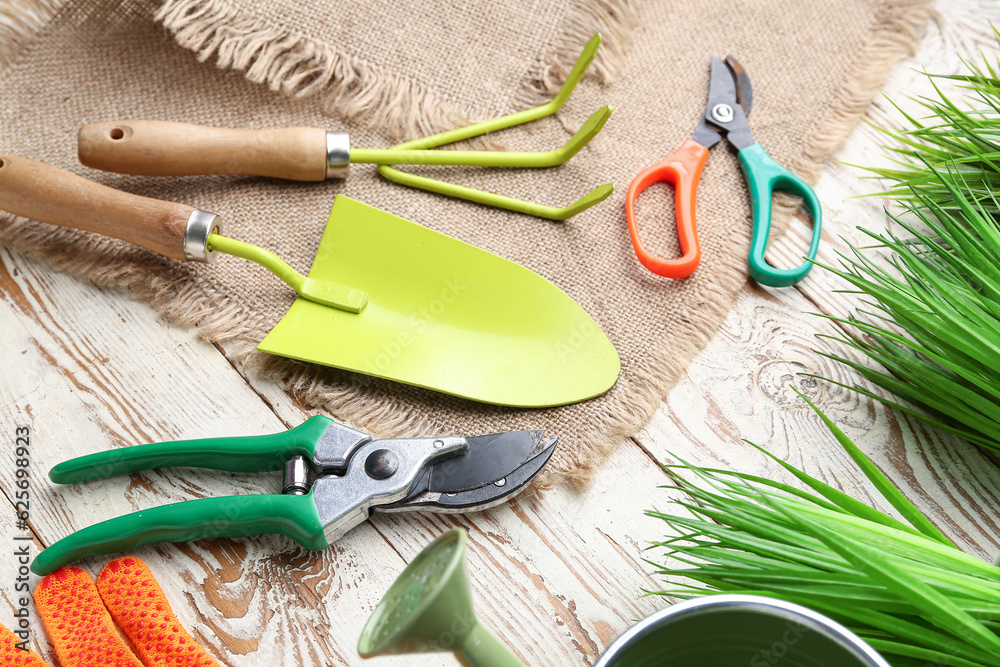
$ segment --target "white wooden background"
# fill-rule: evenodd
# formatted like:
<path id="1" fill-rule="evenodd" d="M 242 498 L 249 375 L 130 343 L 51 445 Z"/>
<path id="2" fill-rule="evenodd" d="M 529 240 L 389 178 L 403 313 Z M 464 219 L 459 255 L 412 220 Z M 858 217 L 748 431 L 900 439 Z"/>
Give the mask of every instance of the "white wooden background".
<path id="1" fill-rule="evenodd" d="M 998 551 L 1000 469 L 980 451 L 848 391 L 796 376 L 803 370 L 852 382 L 854 377 L 811 351 L 831 345 L 814 337 L 831 325 L 803 312 L 846 313 L 853 301 L 833 291 L 832 276 L 816 269 L 797 289 L 773 290 L 748 285 L 719 333 L 694 362 L 643 431 L 620 446 L 586 493 L 562 488 L 476 515 L 379 517 L 358 527 L 328 550 L 316 556 L 277 536 L 153 546 L 134 551 L 149 564 L 186 627 L 224 666 L 357 664 L 356 643 L 366 618 L 395 577 L 426 543 L 448 527 L 463 525 L 470 533 L 469 563 L 479 617 L 530 665 L 588 665 L 633 622 L 666 604 L 664 599 L 639 595 L 659 586 L 642 560 L 647 543 L 663 535 L 663 527 L 642 512 L 667 501 L 661 464 L 682 459 L 761 474 L 777 474 L 776 467 L 740 441 L 747 438 L 865 501 L 872 491 L 815 416 L 787 387 L 793 382 L 820 405 L 964 550 L 991 561 Z M 50 484 L 44 474 L 58 460 L 123 445 L 170 439 L 273 432 L 301 423 L 309 414 L 276 387 L 238 374 L 217 348 L 161 321 L 150 309 L 112 290 L 102 291 L 6 250 L 0 252 L 0 489 L 6 497 L 0 516 L 0 622 L 11 628 L 16 600 L 13 515 L 14 428 L 32 427 L 32 527 L 35 551 L 94 521 L 169 502 L 232 493 L 274 492 L 277 480 L 186 469 L 159 471 L 62 488 Z M 1000 4 L 995 0 L 939 0 L 940 16 L 930 26 L 918 56 L 895 69 L 884 90 L 893 100 L 930 91 L 919 69 L 943 73 L 960 72 L 959 54 L 976 59 L 980 49 L 997 52 L 989 20 L 1000 23 Z M 825 207 L 822 259 L 832 263 L 845 238 L 863 244 L 856 225 L 878 230 L 887 224 L 878 199 L 844 199 L 878 189 L 853 168 L 831 163 L 816 189 Z M 837 157 L 840 162 L 870 164 L 879 160 L 878 132 L 862 123 Z M 780 244 L 788 266 L 807 243 L 808 227 L 796 225 Z M 378 658 L 381 665 L 453 665 L 450 655 Z M 899 117 L 884 100 L 877 100 L 867 115 L 876 124 L 896 123 Z M 33 619 L 33 645 L 55 665 L 54 655 L 39 622 Z M 95 576 L 107 557 L 80 562 Z"/>

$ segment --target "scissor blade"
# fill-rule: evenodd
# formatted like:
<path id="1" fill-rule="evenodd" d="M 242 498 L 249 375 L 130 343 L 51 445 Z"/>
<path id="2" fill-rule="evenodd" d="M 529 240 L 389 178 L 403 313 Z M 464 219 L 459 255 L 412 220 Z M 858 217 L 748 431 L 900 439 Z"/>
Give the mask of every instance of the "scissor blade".
<path id="1" fill-rule="evenodd" d="M 713 56 L 711 60 L 709 98 L 706 113 L 707 117 L 716 105 L 721 104 L 734 105 L 738 103 L 737 96 L 737 89 L 732 72 L 721 60 Z"/>
<path id="2" fill-rule="evenodd" d="M 379 507 L 376 511 L 385 512 L 422 511 L 440 513 L 455 513 L 484 510 L 502 503 L 523 490 L 545 465 L 554 451 L 557 441 L 554 436 L 539 443 L 539 451 L 533 458 L 524 462 L 505 477 L 474 489 L 453 493 L 442 493 L 428 492 L 389 507 Z"/>
<path id="3" fill-rule="evenodd" d="M 735 57 L 727 55 L 725 62 L 736 81 L 736 94 L 738 103 L 742 106 L 744 113 L 748 115 L 751 110 L 753 98 L 753 94 L 752 85 L 749 77 L 745 70 Z"/>
<path id="4" fill-rule="evenodd" d="M 704 116 L 702 116 L 693 133 L 691 138 L 706 149 L 710 149 L 721 140 L 720 130 L 707 122 Z"/>
<path id="5" fill-rule="evenodd" d="M 730 68 L 714 55 L 711 59 L 711 71 L 709 99 L 703 118 L 708 124 L 722 129 L 731 145 L 739 151 L 753 144 L 754 140 L 747 121 L 747 117 L 738 97 L 736 75 Z"/>
<path id="6" fill-rule="evenodd" d="M 504 478 L 536 454 L 544 433 L 542 430 L 526 430 L 465 438 L 469 444 L 467 452 L 462 455 L 442 461 L 431 467 L 427 489 L 432 492 L 452 493 L 474 489 Z"/>

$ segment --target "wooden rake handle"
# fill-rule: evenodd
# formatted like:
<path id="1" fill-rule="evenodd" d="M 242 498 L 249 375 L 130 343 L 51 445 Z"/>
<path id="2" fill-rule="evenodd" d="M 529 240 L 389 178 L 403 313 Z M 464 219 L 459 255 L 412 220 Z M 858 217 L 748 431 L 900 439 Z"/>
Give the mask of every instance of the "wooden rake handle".
<path id="1" fill-rule="evenodd" d="M 137 175 L 168 176 L 223 174 L 252 175 L 303 181 L 324 181 L 328 176 L 327 131 L 317 128 L 295 128 L 260 130 L 219 128 L 156 120 L 122 120 L 94 123 L 83 126 L 78 132 L 78 152 L 80 161 L 88 166 L 103 170 Z"/>
<path id="2" fill-rule="evenodd" d="M 206 261 L 210 256 L 207 249 L 208 235 L 219 230 L 219 217 L 182 204 L 162 201 L 123 192 L 91 181 L 45 163 L 9 155 L 0 155 L 0 209 L 24 217 L 50 224 L 93 232 L 126 241 L 173 259 Z"/>

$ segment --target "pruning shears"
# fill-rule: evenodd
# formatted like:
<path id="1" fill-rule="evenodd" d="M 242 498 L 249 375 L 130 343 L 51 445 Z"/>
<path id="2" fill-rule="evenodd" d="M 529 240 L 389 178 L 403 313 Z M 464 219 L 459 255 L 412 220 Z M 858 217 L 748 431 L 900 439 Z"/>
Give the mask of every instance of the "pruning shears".
<path id="1" fill-rule="evenodd" d="M 670 278 L 686 278 L 695 271 L 700 261 L 700 247 L 697 235 L 695 208 L 697 188 L 710 150 L 725 135 L 728 141 L 738 152 L 738 158 L 751 195 L 753 211 L 753 229 L 748 263 L 750 276 L 760 284 L 776 287 L 791 286 L 802 280 L 813 265 L 808 259 L 794 269 L 777 269 L 764 260 L 771 223 L 771 199 L 776 190 L 800 196 L 813 221 L 813 236 L 807 256 L 811 261 L 817 254 L 821 233 L 821 205 L 813 189 L 801 178 L 778 164 L 752 136 L 747 119 L 752 103 L 752 86 L 744 68 L 730 55 L 724 61 L 712 56 L 709 94 L 706 108 L 693 134 L 674 154 L 640 172 L 630 184 L 626 197 L 626 215 L 632 243 L 640 262 L 653 273 Z M 676 259 L 661 258 L 647 251 L 639 238 L 635 216 L 635 203 L 641 192 L 655 182 L 668 182 L 675 186 L 677 226 L 682 256 Z"/>
<path id="2" fill-rule="evenodd" d="M 238 537 L 274 533 L 289 537 L 308 549 L 321 551 L 375 512 L 420 511 L 442 513 L 475 512 L 497 505 L 523 490 L 550 458 L 556 445 L 556 437 L 545 438 L 542 430 L 527 430 L 472 437 L 448 437 L 377 439 L 323 416 L 315 416 L 299 426 L 282 433 L 260 436 L 220 438 L 147 444 L 83 456 L 56 465 L 48 475 L 54 483 L 69 484 L 162 467 L 185 466 L 237 472 L 283 472 L 283 493 L 234 496 L 186 501 L 128 514 L 86 527 L 54 543 L 37 556 L 30 567 L 37 575 L 46 575 L 83 557 L 119 552 L 155 542 L 181 542 L 216 537 Z"/>

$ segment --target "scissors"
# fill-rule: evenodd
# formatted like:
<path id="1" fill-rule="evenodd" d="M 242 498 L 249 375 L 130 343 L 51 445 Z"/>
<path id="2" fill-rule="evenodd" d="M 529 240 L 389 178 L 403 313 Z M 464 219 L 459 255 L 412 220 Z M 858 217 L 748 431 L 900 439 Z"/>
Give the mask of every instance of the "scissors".
<path id="1" fill-rule="evenodd" d="M 735 149 L 752 199 L 753 229 L 748 263 L 750 276 L 760 284 L 776 287 L 791 286 L 802 280 L 813 266 L 809 260 L 792 269 L 779 269 L 770 265 L 764 258 L 771 224 L 771 200 L 775 191 L 783 191 L 800 196 L 813 219 L 813 235 L 807 258 L 812 261 L 817 254 L 821 232 L 821 206 L 813 189 L 801 178 L 779 165 L 752 136 L 747 120 L 752 102 L 752 89 L 748 75 L 734 57 L 728 55 L 724 62 L 712 56 L 709 94 L 706 109 L 693 134 L 674 154 L 640 172 L 630 184 L 626 196 L 626 217 L 633 246 L 640 262 L 653 273 L 670 278 L 687 278 L 699 265 L 701 252 L 697 234 L 695 207 L 697 188 L 710 150 L 724 135 Z M 657 181 L 674 184 L 676 192 L 676 211 L 679 240 L 682 256 L 676 259 L 659 258 L 645 249 L 638 235 L 635 214 L 635 202 L 641 192 Z"/>

